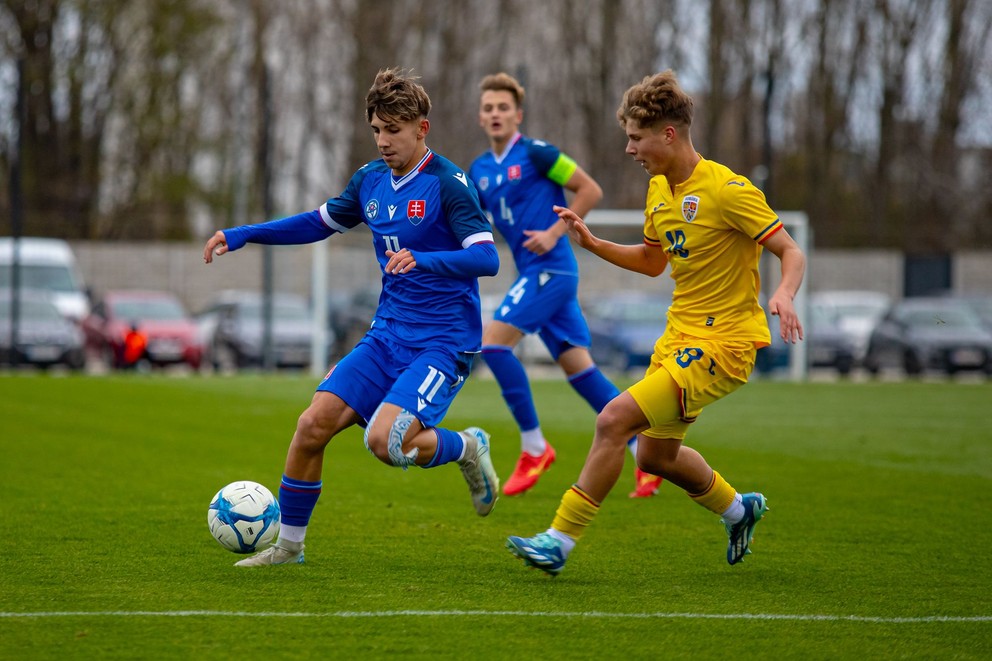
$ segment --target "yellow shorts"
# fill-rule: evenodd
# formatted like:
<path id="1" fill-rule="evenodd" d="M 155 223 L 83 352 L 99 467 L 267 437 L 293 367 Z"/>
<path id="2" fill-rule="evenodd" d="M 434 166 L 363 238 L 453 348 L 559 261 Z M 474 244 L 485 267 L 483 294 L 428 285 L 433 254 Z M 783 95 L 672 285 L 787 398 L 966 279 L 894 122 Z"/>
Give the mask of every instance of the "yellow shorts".
<path id="1" fill-rule="evenodd" d="M 627 389 L 649 421 L 650 428 L 641 433 L 649 437 L 664 439 L 683 439 L 689 424 L 696 419 L 703 407 L 729 394 L 747 382 L 755 363 L 756 347 L 752 341 L 713 341 L 687 335 L 669 329 L 656 343 L 651 361 L 643 379 Z"/>

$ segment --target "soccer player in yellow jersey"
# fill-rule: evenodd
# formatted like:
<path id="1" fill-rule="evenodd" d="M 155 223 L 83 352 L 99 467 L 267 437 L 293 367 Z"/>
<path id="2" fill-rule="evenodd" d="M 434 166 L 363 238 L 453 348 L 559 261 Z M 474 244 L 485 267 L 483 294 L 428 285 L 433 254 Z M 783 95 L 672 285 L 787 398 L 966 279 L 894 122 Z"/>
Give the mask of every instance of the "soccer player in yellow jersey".
<path id="1" fill-rule="evenodd" d="M 786 342 L 800 341 L 804 333 L 792 303 L 805 272 L 805 256 L 760 193 L 747 179 L 697 153 L 689 137 L 694 104 L 670 70 L 648 77 L 626 91 L 616 115 L 628 138 L 626 152 L 650 174 L 642 245 L 622 245 L 595 237 L 580 217 L 567 208 L 555 207 L 575 243 L 617 266 L 654 277 L 669 266 L 675 287 L 665 332 L 659 339 L 645 377 L 610 402 L 597 417 L 592 447 L 577 482 L 564 494 L 550 529 L 531 538 L 509 536 L 506 546 L 526 564 L 556 576 L 562 569 L 568 556 L 621 474 L 627 438 L 638 433 L 637 463 L 641 470 L 665 477 L 702 506 L 722 517 L 729 538 L 726 561 L 736 565 L 748 552 L 755 526 L 768 508 L 762 493 L 739 494 L 698 452 L 682 443 L 688 428 L 704 407 L 743 386 L 754 366 L 756 350 L 770 343 L 770 333 L 758 297 L 760 286 L 758 263 L 763 248 L 780 258 L 781 282 L 768 301 L 769 313 L 780 316 L 780 334 Z"/>

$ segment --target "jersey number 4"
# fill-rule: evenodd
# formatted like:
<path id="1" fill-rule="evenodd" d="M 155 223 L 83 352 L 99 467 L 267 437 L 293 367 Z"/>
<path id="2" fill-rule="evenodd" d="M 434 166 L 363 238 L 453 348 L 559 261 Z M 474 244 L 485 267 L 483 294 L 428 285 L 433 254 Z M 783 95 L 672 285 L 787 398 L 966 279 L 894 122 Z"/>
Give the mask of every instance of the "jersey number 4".
<path id="1" fill-rule="evenodd" d="M 506 203 L 504 197 L 500 197 L 500 212 L 501 218 L 507 222 L 507 224 L 512 226 L 514 224 L 514 220 L 512 210 Z"/>

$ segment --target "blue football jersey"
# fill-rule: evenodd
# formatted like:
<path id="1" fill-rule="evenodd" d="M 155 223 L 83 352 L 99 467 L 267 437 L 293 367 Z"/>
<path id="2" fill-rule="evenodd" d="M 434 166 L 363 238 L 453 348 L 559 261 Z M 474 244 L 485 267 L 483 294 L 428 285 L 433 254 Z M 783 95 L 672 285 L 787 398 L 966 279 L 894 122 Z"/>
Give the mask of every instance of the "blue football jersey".
<path id="1" fill-rule="evenodd" d="M 478 157 L 471 166 L 469 175 L 478 189 L 480 198 L 491 221 L 505 239 L 511 250 L 518 272 L 523 273 L 534 270 L 571 274 L 578 274 L 577 262 L 569 242 L 565 237 L 559 240 L 554 249 L 543 255 L 538 255 L 521 246 L 527 238 L 523 230 L 544 230 L 557 223 L 558 217 L 552 209 L 553 205 L 566 206 L 563 185 L 575 170 L 575 162 L 553 145 L 518 134 L 501 156 L 497 156 L 490 150 Z"/>
<path id="2" fill-rule="evenodd" d="M 396 178 L 382 159 L 368 163 L 356 172 L 341 195 L 328 200 L 319 210 L 324 223 L 333 230 L 343 232 L 364 223 L 371 229 L 376 257 L 382 272 L 382 292 L 373 325 L 376 332 L 386 332 L 395 340 L 412 347 L 425 347 L 441 341 L 454 350 L 472 352 L 480 350 L 482 325 L 478 281 L 475 277 L 458 278 L 438 275 L 416 268 L 404 274 L 385 274 L 386 251 L 408 250 L 430 252 L 460 250 L 476 243 L 493 241 L 492 229 L 480 205 L 477 194 L 463 171 L 442 156 L 429 150 L 418 166 L 402 178 Z"/>

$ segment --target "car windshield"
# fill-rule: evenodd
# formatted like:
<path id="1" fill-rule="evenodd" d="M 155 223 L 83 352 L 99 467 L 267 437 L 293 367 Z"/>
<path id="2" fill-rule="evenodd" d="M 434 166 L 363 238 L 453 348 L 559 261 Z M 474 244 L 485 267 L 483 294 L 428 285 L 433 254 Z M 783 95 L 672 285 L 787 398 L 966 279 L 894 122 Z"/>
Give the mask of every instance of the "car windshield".
<path id="1" fill-rule="evenodd" d="M 979 328 L 980 324 L 975 316 L 968 309 L 948 308 L 924 308 L 908 310 L 903 317 L 904 322 L 913 327 L 944 326 L 951 328 Z"/>
<path id="2" fill-rule="evenodd" d="M 987 299 L 975 299 L 971 301 L 971 307 L 984 317 L 992 318 L 992 297 Z"/>
<path id="3" fill-rule="evenodd" d="M 119 318 L 152 321 L 175 321 L 185 319 L 186 316 L 181 306 L 177 301 L 168 299 L 130 299 L 116 302 L 113 307 L 115 315 Z"/>
<path id="4" fill-rule="evenodd" d="M 290 320 L 305 321 L 310 319 L 309 313 L 305 305 L 301 302 L 273 299 L 273 318 L 281 320 Z M 259 320 L 262 318 L 262 307 L 261 300 L 257 302 L 247 302 L 242 305 L 240 314 L 243 318 Z"/>
<path id="5" fill-rule="evenodd" d="M 55 305 L 50 302 L 42 300 L 25 300 L 21 299 L 19 306 L 19 314 L 22 319 L 41 321 L 60 321 L 62 317 Z M 4 300 L 0 305 L 0 319 L 9 320 L 11 316 L 12 309 L 10 300 Z"/>
<path id="6" fill-rule="evenodd" d="M 20 264 L 20 285 L 26 288 L 58 291 L 63 292 L 73 292 L 79 289 L 70 269 L 60 265 L 54 265 Z M 0 287 L 11 287 L 12 268 L 10 264 L 0 265 Z"/>
<path id="7" fill-rule="evenodd" d="M 810 313 L 810 321 L 813 326 L 829 326 L 837 324 L 838 315 L 835 310 L 819 305 L 813 305 L 809 307 Z"/>
<path id="8" fill-rule="evenodd" d="M 885 310 L 884 306 L 873 305 L 869 304 L 848 303 L 838 305 L 834 307 L 837 318 L 849 318 L 872 319 L 881 317 Z"/>

